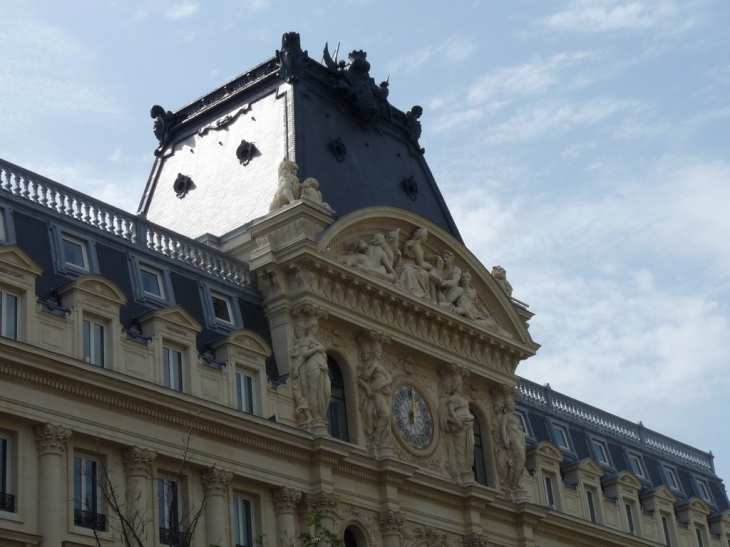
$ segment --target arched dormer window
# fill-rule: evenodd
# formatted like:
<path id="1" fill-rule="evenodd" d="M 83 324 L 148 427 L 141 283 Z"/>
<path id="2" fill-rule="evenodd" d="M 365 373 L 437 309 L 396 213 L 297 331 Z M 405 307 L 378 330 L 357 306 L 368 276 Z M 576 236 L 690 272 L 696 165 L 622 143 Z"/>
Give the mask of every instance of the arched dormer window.
<path id="1" fill-rule="evenodd" d="M 473 470 L 476 482 L 485 486 L 487 486 L 487 476 L 486 472 L 484 448 L 480 425 L 478 419 L 475 414 L 473 425 L 475 445 L 474 446 L 474 459 Z"/>
<path id="2" fill-rule="evenodd" d="M 334 359 L 328 356 L 328 367 L 331 384 L 331 399 L 327 414 L 328 428 L 328 433 L 334 438 L 346 441 L 349 441 L 348 431 L 344 381 L 340 367 Z"/>

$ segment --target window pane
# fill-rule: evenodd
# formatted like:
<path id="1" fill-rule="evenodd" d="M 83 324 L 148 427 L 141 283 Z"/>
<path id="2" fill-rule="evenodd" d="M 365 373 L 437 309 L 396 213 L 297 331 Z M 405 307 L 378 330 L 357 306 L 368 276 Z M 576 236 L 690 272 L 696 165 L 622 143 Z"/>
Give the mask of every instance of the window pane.
<path id="1" fill-rule="evenodd" d="M 662 520 L 662 524 L 664 532 L 665 541 L 665 545 L 668 547 L 672 547 L 671 539 L 668 522 L 667 518 L 664 516 L 661 517 Z"/>
<path id="2" fill-rule="evenodd" d="M 332 358 L 328 358 L 328 367 L 331 384 L 331 399 L 327 414 L 328 426 L 328 433 L 334 438 L 346 441 L 349 441 L 348 432 L 344 382 L 340 368 Z"/>
<path id="3" fill-rule="evenodd" d="M 146 293 L 154 295 L 159 297 L 163 297 L 163 294 L 161 285 L 160 274 L 156 272 L 153 272 L 144 268 L 140 268 L 143 290 Z"/>
<path id="4" fill-rule="evenodd" d="M 630 505 L 629 504 L 625 504 L 625 508 L 626 512 L 628 528 L 629 533 L 634 534 L 635 534 L 635 530 L 632 510 Z"/>
<path id="5" fill-rule="evenodd" d="M 83 497 L 82 486 L 82 459 L 79 457 L 74 457 L 74 508 L 77 510 L 83 510 L 82 497 Z"/>
<path id="6" fill-rule="evenodd" d="M 214 295 L 212 295 L 212 299 L 214 314 L 217 319 L 227 322 L 232 323 L 230 307 L 230 304 L 228 300 Z"/>
<path id="7" fill-rule="evenodd" d="M 485 486 L 487 485 L 483 446 L 482 442 L 481 431 L 479 423 L 475 415 L 473 426 L 475 443 L 474 450 L 474 459 L 473 470 L 476 482 Z"/>
<path id="8" fill-rule="evenodd" d="M 234 497 L 235 540 L 236 546 L 251 547 L 252 543 L 251 510 L 249 501 L 245 499 Z"/>
<path id="9" fill-rule="evenodd" d="M 65 262 L 83 269 L 88 269 L 87 267 L 85 255 L 85 248 L 81 243 L 64 238 L 62 239 L 63 245 L 63 249 Z"/>
<path id="10" fill-rule="evenodd" d="M 17 297 L 13 295 L 1 292 L 0 293 L 0 335 L 12 339 L 17 339 Z"/>
<path id="11" fill-rule="evenodd" d="M 544 477 L 545 488 L 546 496 L 548 507 L 555 510 L 555 503 L 553 491 L 552 484 L 550 477 Z"/>
<path id="12" fill-rule="evenodd" d="M 252 378 L 247 375 L 243 375 L 243 383 L 244 389 L 243 391 L 245 395 L 243 410 L 248 413 L 253 413 L 253 399 Z"/>
<path id="13" fill-rule="evenodd" d="M 594 503 L 593 496 L 591 491 L 586 491 L 587 502 L 589 513 L 589 517 L 591 522 L 595 523 L 597 522 Z"/>
<path id="14" fill-rule="evenodd" d="M 104 366 L 104 330 L 103 326 L 95 323 L 93 323 L 94 341 L 94 357 L 93 364 L 102 367 Z"/>
<path id="15" fill-rule="evenodd" d="M 570 447 L 568 443 L 567 434 L 566 430 L 560 426 L 553 426 L 553 429 L 556 443 L 560 448 L 569 449 Z"/>
<path id="16" fill-rule="evenodd" d="M 7 481 L 9 461 L 8 460 L 8 443 L 7 439 L 0 437 L 0 494 L 4 494 L 8 492 L 8 488 Z"/>
<path id="17" fill-rule="evenodd" d="M 641 464 L 641 461 L 638 456 L 634 455 L 629 455 L 629 459 L 632 472 L 636 475 L 640 477 L 644 477 L 643 468 Z"/>
<path id="18" fill-rule="evenodd" d="M 83 322 L 83 337 L 84 359 L 87 363 L 91 363 L 91 323 L 85 319 Z"/>
<path id="19" fill-rule="evenodd" d="M 605 446 L 602 442 L 598 441 L 593 441 L 593 445 L 595 449 L 596 458 L 598 462 L 604 464 L 608 464 L 608 458 L 607 451 Z"/>

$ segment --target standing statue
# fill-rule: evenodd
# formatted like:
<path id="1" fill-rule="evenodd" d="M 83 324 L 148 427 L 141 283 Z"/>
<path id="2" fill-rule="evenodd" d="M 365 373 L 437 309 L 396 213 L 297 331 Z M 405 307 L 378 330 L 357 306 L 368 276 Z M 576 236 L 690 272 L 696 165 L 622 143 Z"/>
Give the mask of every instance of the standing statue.
<path id="1" fill-rule="evenodd" d="M 450 364 L 440 369 L 439 374 L 442 378 L 439 388 L 439 423 L 441 428 L 446 434 L 447 458 L 447 466 L 453 478 L 459 482 L 473 481 L 473 474 L 474 450 L 475 442 L 473 426 L 475 420 L 469 409 L 468 400 L 462 395 L 462 385 L 464 372 L 462 368 L 454 364 Z"/>
<path id="2" fill-rule="evenodd" d="M 515 414 L 515 401 L 509 392 L 500 395 L 500 399 L 492 407 L 494 431 L 493 432 L 494 438 L 496 462 L 499 479 L 503 491 L 509 491 L 523 488 L 522 481 L 523 471 L 526 459 L 526 446 L 524 432 Z"/>
<path id="3" fill-rule="evenodd" d="M 313 420 L 312 425 L 317 426 L 327 423 L 327 412 L 331 397 L 331 385 L 326 355 L 324 347 L 317 339 L 318 325 L 316 321 L 309 324 L 305 329 L 305 334 L 297 344 L 297 351 L 303 361 L 300 366 L 301 392 L 306 401 Z"/>
<path id="4" fill-rule="evenodd" d="M 390 425 L 391 417 L 389 401 L 390 399 L 392 379 L 388 372 L 382 364 L 382 353 L 381 342 L 379 338 L 364 336 L 361 345 L 362 349 L 360 353 L 361 367 L 358 383 L 362 391 L 360 406 L 365 434 L 369 444 L 376 448 L 389 443 L 391 431 Z"/>
<path id="5" fill-rule="evenodd" d="M 433 266 L 428 261 L 423 248 L 428 236 L 427 230 L 423 228 L 415 230 L 410 240 L 405 243 L 404 247 L 399 280 L 402 286 L 409 292 L 417 297 L 430 299 L 430 281 L 429 272 Z"/>
<path id="6" fill-rule="evenodd" d="M 299 166 L 294 162 L 287 159 L 283 159 L 278 168 L 278 186 L 273 200 L 269 209 L 272 212 L 292 203 L 301 197 L 301 185 L 297 176 Z"/>
<path id="7" fill-rule="evenodd" d="M 294 325 L 294 340 L 291 351 L 292 391 L 295 403 L 295 414 L 297 421 L 300 425 L 308 425 L 312 423 L 313 419 L 308 402 L 303 393 L 302 386 L 302 379 L 304 360 L 301 354 L 299 345 L 304 335 L 304 327 L 300 324 Z"/>

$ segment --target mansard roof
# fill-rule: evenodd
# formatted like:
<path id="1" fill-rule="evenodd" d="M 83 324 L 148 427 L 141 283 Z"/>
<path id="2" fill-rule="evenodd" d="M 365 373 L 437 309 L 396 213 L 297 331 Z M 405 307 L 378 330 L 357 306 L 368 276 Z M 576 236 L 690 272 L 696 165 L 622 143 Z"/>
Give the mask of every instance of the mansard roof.
<path id="1" fill-rule="evenodd" d="M 349 63 L 335 62 L 325 52 L 325 66 L 301 49 L 297 33 L 286 33 L 276 56 L 173 113 L 157 105 L 152 109 L 159 146 L 154 167 L 138 210 L 152 221 L 197 239 L 206 233 L 221 237 L 266 214 L 275 192 L 278 166 L 283 157 L 298 163 L 300 180 L 313 177 L 332 208 L 341 216 L 364 207 L 393 206 L 425 216 L 461 241 L 460 234 L 429 168 L 419 143 L 422 108 L 415 106 L 405 112 L 388 103 L 388 82 L 374 83 L 365 51 L 352 51 Z M 190 184 L 178 183 L 178 176 L 188 177 Z"/>

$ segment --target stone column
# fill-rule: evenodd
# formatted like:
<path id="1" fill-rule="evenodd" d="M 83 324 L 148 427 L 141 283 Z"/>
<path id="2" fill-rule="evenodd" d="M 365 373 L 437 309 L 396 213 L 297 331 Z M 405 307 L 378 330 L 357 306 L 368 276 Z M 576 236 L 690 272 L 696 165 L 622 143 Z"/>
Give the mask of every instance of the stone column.
<path id="1" fill-rule="evenodd" d="M 38 532 L 42 537 L 41 543 L 42 547 L 61 547 L 62 533 L 67 527 L 63 521 L 66 512 L 60 509 L 71 506 L 62 488 L 63 466 L 63 455 L 66 449 L 67 441 L 73 431 L 62 426 L 46 423 L 36 427 L 36 438 L 39 461 L 39 479 Z"/>
<path id="2" fill-rule="evenodd" d="M 272 490 L 277 522 L 277 532 L 280 546 L 285 546 L 295 539 L 296 533 L 295 511 L 302 494 L 298 491 L 284 486 Z"/>
<path id="3" fill-rule="evenodd" d="M 228 519 L 229 513 L 227 504 L 228 492 L 228 487 L 233 477 L 232 473 L 219 469 L 214 466 L 202 472 L 206 498 L 205 516 L 206 530 L 206 544 L 211 545 L 230 545 Z"/>
<path id="4" fill-rule="evenodd" d="M 336 516 L 336 512 L 339 501 L 338 497 L 334 494 L 330 492 L 322 492 L 314 494 L 308 494 L 306 499 L 310 514 L 316 513 L 320 515 L 321 519 L 321 524 L 327 529 L 336 533 L 334 529 L 334 523 Z"/>
<path id="5" fill-rule="evenodd" d="M 383 547 L 400 547 L 400 531 L 404 520 L 403 513 L 389 509 L 379 513 L 378 518 L 380 526 L 383 543 Z"/>
<path id="6" fill-rule="evenodd" d="M 151 463 L 155 460 L 157 453 L 137 446 L 133 446 L 123 451 L 123 459 L 126 481 L 126 486 L 123 498 L 117 500 L 120 506 L 124 504 L 127 509 L 127 518 L 132 532 L 143 541 L 144 545 L 154 545 L 156 532 L 154 525 L 154 505 L 150 497 L 151 485 Z"/>

